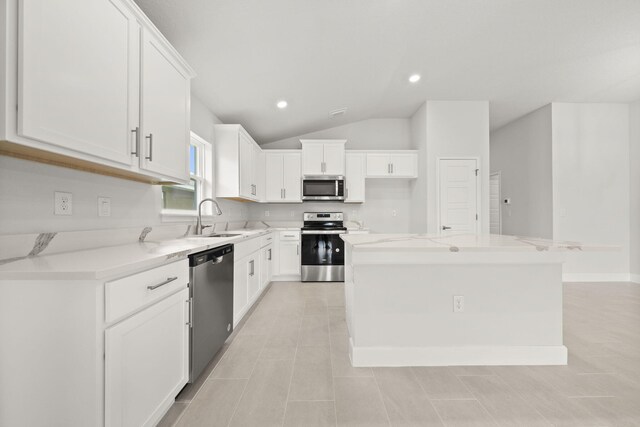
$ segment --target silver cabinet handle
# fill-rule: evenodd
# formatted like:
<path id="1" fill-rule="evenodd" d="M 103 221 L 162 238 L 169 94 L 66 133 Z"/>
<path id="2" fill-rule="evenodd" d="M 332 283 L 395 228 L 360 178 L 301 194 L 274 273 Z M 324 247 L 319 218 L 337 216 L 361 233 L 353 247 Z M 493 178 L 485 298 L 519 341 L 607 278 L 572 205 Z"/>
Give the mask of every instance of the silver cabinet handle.
<path id="1" fill-rule="evenodd" d="M 447 230 L 452 228 L 453 227 L 446 226 L 442 226 L 442 230 Z"/>
<path id="2" fill-rule="evenodd" d="M 298 245 L 297 243 L 296 248 L 297 255 L 299 255 L 299 243 Z"/>
<path id="3" fill-rule="evenodd" d="M 349 188 L 345 188 L 345 199 L 348 199 L 349 197 Z"/>
<path id="4" fill-rule="evenodd" d="M 283 189 L 284 197 L 282 198 L 286 199 L 286 189 L 287 188 Z"/>
<path id="5" fill-rule="evenodd" d="M 131 154 L 137 156 L 135 157 L 139 157 L 139 140 L 140 142 L 139 133 L 139 127 L 134 128 L 136 129 L 131 130 L 132 133 L 135 133 L 135 151 L 132 151 Z"/>
<path id="6" fill-rule="evenodd" d="M 153 135 L 151 132 L 149 135 L 144 138 L 149 140 L 149 155 L 145 157 L 147 160 L 152 161 L 153 153 Z"/>
<path id="7" fill-rule="evenodd" d="M 272 259 L 272 249 L 268 249 L 268 260 L 271 261 Z"/>
<path id="8" fill-rule="evenodd" d="M 393 175 L 394 171 L 394 165 L 395 164 L 391 163 L 391 172 Z"/>
<path id="9" fill-rule="evenodd" d="M 170 277 L 168 278 L 164 281 L 160 283 L 155 285 L 151 285 L 147 286 L 147 289 L 150 290 L 154 290 L 169 283 L 174 281 L 178 279 L 178 277 L 176 276 L 174 277 Z"/>
<path id="10" fill-rule="evenodd" d="M 189 311 L 189 321 L 185 324 L 192 328 L 193 326 L 193 298 L 190 298 L 187 300 L 186 301 L 189 307 L 188 309 Z"/>
<path id="11" fill-rule="evenodd" d="M 392 164 L 388 163 L 388 172 L 390 175 L 391 171 L 391 165 Z"/>
<path id="12" fill-rule="evenodd" d="M 252 260 L 248 263 L 250 264 L 250 269 L 249 276 L 254 276 L 254 260 Z"/>

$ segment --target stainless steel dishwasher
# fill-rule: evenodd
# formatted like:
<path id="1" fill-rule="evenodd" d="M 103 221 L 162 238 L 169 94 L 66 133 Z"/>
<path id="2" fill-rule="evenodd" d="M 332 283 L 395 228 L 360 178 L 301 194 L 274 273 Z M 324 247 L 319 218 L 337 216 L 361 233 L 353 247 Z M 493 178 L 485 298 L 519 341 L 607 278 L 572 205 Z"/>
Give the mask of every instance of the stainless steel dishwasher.
<path id="1" fill-rule="evenodd" d="M 227 245 L 195 254 L 189 256 L 191 313 L 190 324 L 190 369 L 189 382 L 194 382 L 199 376 L 222 346 L 233 330 L 233 296 L 234 256 L 233 245 Z"/>

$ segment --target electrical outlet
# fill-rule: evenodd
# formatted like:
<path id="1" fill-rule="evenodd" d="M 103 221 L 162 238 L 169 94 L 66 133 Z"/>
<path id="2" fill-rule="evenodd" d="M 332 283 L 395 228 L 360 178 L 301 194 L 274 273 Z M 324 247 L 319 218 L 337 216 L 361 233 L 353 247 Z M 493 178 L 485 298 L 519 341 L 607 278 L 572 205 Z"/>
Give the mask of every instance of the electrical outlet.
<path id="1" fill-rule="evenodd" d="M 110 217 L 111 215 L 111 199 L 107 197 L 98 197 L 98 216 L 101 217 Z"/>
<path id="2" fill-rule="evenodd" d="M 72 194 L 65 192 L 54 192 L 54 215 L 72 215 L 73 208 L 72 199 Z"/>
<path id="3" fill-rule="evenodd" d="M 270 211 L 266 210 L 264 212 L 264 216 L 267 217 L 271 216 L 270 215 Z"/>
<path id="4" fill-rule="evenodd" d="M 464 296 L 453 296 L 453 309 L 454 313 L 463 312 L 464 312 Z"/>

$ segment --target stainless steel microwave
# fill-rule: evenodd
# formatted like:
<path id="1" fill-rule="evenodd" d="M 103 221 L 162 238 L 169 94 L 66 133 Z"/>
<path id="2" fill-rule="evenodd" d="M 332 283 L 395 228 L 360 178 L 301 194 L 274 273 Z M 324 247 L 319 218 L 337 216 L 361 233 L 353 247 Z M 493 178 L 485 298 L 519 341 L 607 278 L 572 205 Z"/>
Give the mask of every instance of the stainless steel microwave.
<path id="1" fill-rule="evenodd" d="M 334 176 L 324 175 L 310 176 L 308 175 L 303 177 L 302 184 L 302 201 L 344 201 L 345 197 L 345 181 L 344 176 Z"/>

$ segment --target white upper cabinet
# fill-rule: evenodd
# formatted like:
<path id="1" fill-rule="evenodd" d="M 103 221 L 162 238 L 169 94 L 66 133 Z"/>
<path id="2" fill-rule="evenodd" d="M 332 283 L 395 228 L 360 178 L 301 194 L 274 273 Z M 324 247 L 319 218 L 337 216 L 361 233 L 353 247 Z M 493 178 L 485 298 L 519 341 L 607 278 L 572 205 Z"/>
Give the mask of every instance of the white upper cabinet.
<path id="1" fill-rule="evenodd" d="M 229 125 L 216 125 L 215 129 L 216 193 L 217 197 L 256 201 L 264 200 L 266 193 L 264 171 L 265 156 L 262 154 L 262 150 L 241 125 L 231 124 Z"/>
<path id="2" fill-rule="evenodd" d="M 345 179 L 346 186 L 345 203 L 361 203 L 365 201 L 365 180 L 366 170 L 365 153 L 355 153 L 347 152 L 345 164 L 346 168 Z"/>
<path id="3" fill-rule="evenodd" d="M 6 55 L 0 61 L 8 72 L 0 74 L 4 85 L 18 89 L 0 93 L 0 103 L 18 107 L 4 109 L 0 131 L 0 140 L 10 141 L 2 146 L 2 151 L 36 160 L 113 175 L 152 182 L 170 181 L 188 183 L 188 163 L 190 100 L 190 80 L 195 74 L 132 0 L 8 0 L 2 7 L 10 12 L 19 9 L 19 14 L 8 13 L 0 15 L 4 30 L 0 34 L 0 43 L 7 46 Z M 18 38 L 11 36 L 13 30 Z"/>
<path id="4" fill-rule="evenodd" d="M 285 153 L 283 156 L 283 184 L 284 196 L 283 200 L 287 202 L 301 202 L 301 154 L 299 153 Z"/>
<path id="5" fill-rule="evenodd" d="M 265 155 L 263 151 L 257 144 L 254 148 L 254 153 L 253 161 L 255 168 L 253 172 L 254 174 L 254 194 L 255 198 L 259 201 L 264 202 L 266 199 L 265 171 Z"/>
<path id="6" fill-rule="evenodd" d="M 302 146 L 302 175 L 345 175 L 345 148 L 346 140 L 301 140 Z"/>
<path id="7" fill-rule="evenodd" d="M 287 202 L 296 203 L 301 202 L 301 154 L 295 150 L 265 150 L 264 152 L 266 171 L 265 169 L 266 183 L 266 202 Z"/>
<path id="8" fill-rule="evenodd" d="M 19 61 L 18 135 L 126 165 L 132 165 L 135 136 L 131 131 L 136 128 L 138 120 L 138 76 L 139 26 L 133 13 L 119 1 L 93 0 L 59 0 L 21 1 L 19 35 L 20 42 Z"/>
<path id="9" fill-rule="evenodd" d="M 143 169 L 186 183 L 189 179 L 188 159 L 190 124 L 190 76 L 175 61 L 160 41 L 145 29 L 143 33 L 142 48 L 142 90 L 140 151 Z"/>
<path id="10" fill-rule="evenodd" d="M 415 178 L 418 176 L 417 165 L 418 156 L 417 151 L 411 150 L 401 150 L 396 151 L 375 151 L 366 153 L 366 178 Z"/>

